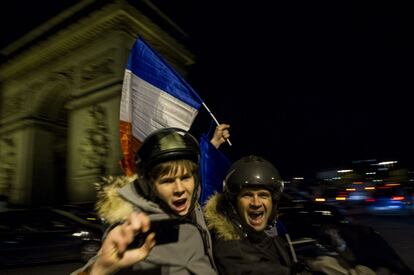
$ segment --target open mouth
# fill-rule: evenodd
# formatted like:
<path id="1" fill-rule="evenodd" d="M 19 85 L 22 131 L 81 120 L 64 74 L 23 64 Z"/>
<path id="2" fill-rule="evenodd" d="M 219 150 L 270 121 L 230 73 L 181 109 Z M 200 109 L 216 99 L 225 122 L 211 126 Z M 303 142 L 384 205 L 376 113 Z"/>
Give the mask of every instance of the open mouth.
<path id="1" fill-rule="evenodd" d="M 263 222 L 264 212 L 262 211 L 258 211 L 260 212 L 252 212 L 248 213 L 249 221 L 252 225 L 259 225 Z"/>
<path id="2" fill-rule="evenodd" d="M 186 210 L 187 206 L 187 199 L 185 198 L 181 199 L 178 200 L 174 201 L 173 200 L 173 205 L 175 209 L 178 212 L 182 212 L 180 211 Z"/>

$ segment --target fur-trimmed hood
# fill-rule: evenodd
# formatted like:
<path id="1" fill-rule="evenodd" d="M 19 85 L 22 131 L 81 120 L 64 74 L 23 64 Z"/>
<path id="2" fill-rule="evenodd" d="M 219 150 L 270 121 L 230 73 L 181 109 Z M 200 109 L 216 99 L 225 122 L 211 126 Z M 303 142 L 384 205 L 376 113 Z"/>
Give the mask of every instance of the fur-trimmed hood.
<path id="1" fill-rule="evenodd" d="M 218 238 L 225 240 L 241 240 L 241 231 L 237 229 L 236 225 L 230 221 L 229 217 L 228 217 L 219 211 L 219 207 L 225 198 L 223 194 L 216 193 L 208 199 L 204 207 L 205 218 L 208 229 L 212 231 L 216 236 Z"/>
<path id="2" fill-rule="evenodd" d="M 162 274 L 217 274 L 213 259 L 212 244 L 211 238 L 207 228 L 201 208 L 196 202 L 191 218 L 180 219 L 171 231 L 167 230 L 160 231 L 158 237 L 167 242 L 162 245 L 156 245 L 147 256 L 146 259 L 136 263 L 132 266 L 133 273 L 141 271 L 147 274 L 157 273 Z M 122 176 L 105 178 L 102 183 L 98 184 L 98 199 L 96 205 L 97 212 L 109 224 L 116 224 L 125 220 L 132 211 L 143 211 L 151 218 L 163 220 L 178 219 L 172 214 L 167 214 L 157 203 L 145 199 L 136 188 L 137 175 L 130 177 Z M 175 241 L 169 241 L 175 237 L 179 238 Z M 96 258 L 94 258 L 88 263 L 92 264 Z M 78 274 L 79 270 L 72 274 Z M 110 226 L 108 230 L 113 229 Z"/>
<path id="3" fill-rule="evenodd" d="M 130 177 L 124 176 L 118 176 L 114 177 L 112 176 L 104 178 L 102 183 L 97 184 L 98 188 L 97 196 L 96 209 L 100 217 L 104 219 L 107 223 L 112 224 L 125 220 L 131 212 L 138 209 L 147 213 L 148 214 L 163 214 L 167 215 L 159 206 L 157 203 L 150 201 L 139 195 L 134 185 L 134 182 L 137 178 L 137 174 Z"/>

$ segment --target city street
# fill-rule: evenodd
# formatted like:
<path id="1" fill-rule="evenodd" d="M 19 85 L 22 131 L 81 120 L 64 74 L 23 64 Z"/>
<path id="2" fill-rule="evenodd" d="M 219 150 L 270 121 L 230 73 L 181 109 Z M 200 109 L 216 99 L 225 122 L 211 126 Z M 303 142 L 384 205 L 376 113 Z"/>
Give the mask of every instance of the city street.
<path id="1" fill-rule="evenodd" d="M 414 270 L 414 258 L 411 256 L 414 255 L 414 219 L 410 216 L 379 216 L 359 215 L 354 217 L 354 221 L 362 224 L 371 226 L 383 236 L 396 251 L 405 262 Z M 63 263 L 44 265 L 39 265 L 28 267 L 13 268 L 0 270 L 0 273 L 6 275 L 52 275 L 69 274 L 82 265 L 82 263 L 74 262 Z"/>
<path id="2" fill-rule="evenodd" d="M 414 221 L 413 216 L 378 216 L 362 215 L 354 216 L 354 222 L 357 222 L 372 227 L 382 235 L 411 269 L 414 269 Z"/>
<path id="3" fill-rule="evenodd" d="M 414 88 L 411 73 L 414 61 L 414 18 L 409 1 L 222 1 L 54 0 L 32 1 L 6 0 L 1 4 L 0 69 L 0 275 L 72 274 L 98 253 L 107 230 L 126 220 L 132 210 L 150 215 L 152 226 L 148 231 L 134 227 L 134 217 L 128 218 L 136 235 L 154 231 L 159 245 L 138 269 L 152 274 L 151 266 L 163 273 L 190 265 L 192 273 L 204 273 L 215 265 L 205 259 L 212 244 L 218 253 L 230 253 L 224 259 L 258 273 L 269 264 L 271 273 L 277 273 L 275 265 L 283 265 L 283 269 L 294 269 L 310 258 L 310 262 L 319 256 L 333 255 L 346 268 L 365 265 L 379 274 L 414 275 L 414 170 L 411 92 Z M 218 220 L 226 225 L 227 218 L 234 219 L 235 231 L 217 228 L 215 235 L 247 243 L 241 254 L 250 256 L 239 260 L 235 246 L 221 250 L 220 238 L 209 243 L 202 228 L 215 222 L 199 218 L 196 205 L 203 206 L 213 192 L 224 193 L 224 199 L 212 199 L 212 214 L 226 214 Z M 140 241 L 142 236 L 132 236 L 129 223 L 122 223 L 123 229 L 110 235 L 114 242 L 110 255 L 125 255 L 123 239 Z M 275 239 L 270 240 L 260 231 L 269 229 L 269 234 L 284 236 L 293 264 L 284 256 Z M 161 211 L 169 215 L 168 226 L 152 218 Z M 151 262 L 151 258 L 173 260 L 167 263 Z M 228 169 L 233 162 L 243 156 L 248 157 Z M 336 260 L 329 258 L 320 265 L 330 264 Z M 231 262 L 229 274 L 238 269 Z M 160 245 L 172 242 L 176 242 L 170 247 Z"/>

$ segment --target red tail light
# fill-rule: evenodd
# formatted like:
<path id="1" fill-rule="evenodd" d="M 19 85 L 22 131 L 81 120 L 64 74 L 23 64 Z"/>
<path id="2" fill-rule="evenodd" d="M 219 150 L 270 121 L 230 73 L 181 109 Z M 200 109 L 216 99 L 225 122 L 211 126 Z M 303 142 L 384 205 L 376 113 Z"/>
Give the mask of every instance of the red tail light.
<path id="1" fill-rule="evenodd" d="M 368 198 L 364 200 L 367 202 L 375 202 L 375 199 L 373 198 Z"/>

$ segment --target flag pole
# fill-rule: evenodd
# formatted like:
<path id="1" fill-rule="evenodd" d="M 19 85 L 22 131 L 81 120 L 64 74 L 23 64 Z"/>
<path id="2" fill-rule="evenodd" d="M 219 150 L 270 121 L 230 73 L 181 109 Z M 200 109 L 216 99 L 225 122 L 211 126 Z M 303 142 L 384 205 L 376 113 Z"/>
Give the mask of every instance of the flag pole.
<path id="1" fill-rule="evenodd" d="M 176 72 L 168 62 L 166 62 L 162 56 L 146 43 L 147 42 L 140 38 L 138 39 L 141 40 L 143 44 L 147 46 L 151 51 L 153 53 L 162 61 L 164 65 L 168 67 L 175 76 L 182 81 L 182 82 L 188 89 L 201 103 L 210 115 L 215 122 L 218 127 L 220 124 L 218 121 L 207 106 L 193 88 L 187 83 L 183 77 Z M 230 145 L 228 146 L 232 146 L 232 144 L 229 139 L 226 139 L 226 142 Z"/>
<path id="2" fill-rule="evenodd" d="M 209 113 L 216 124 L 218 127 L 220 124 L 213 114 L 204 102 L 202 102 L 202 104 L 207 111 Z M 229 139 L 226 139 L 226 142 L 230 145 L 228 146 L 232 146 L 232 144 Z"/>

